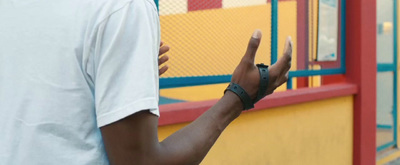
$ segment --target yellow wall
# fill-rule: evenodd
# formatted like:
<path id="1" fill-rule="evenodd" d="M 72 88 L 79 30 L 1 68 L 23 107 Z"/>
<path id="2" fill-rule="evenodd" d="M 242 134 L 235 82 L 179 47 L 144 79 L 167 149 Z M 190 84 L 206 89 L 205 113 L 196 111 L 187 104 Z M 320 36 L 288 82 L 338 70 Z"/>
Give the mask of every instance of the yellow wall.
<path id="1" fill-rule="evenodd" d="M 317 39 L 318 33 L 318 6 L 319 0 L 311 0 L 309 4 L 309 7 L 313 10 L 309 10 L 309 43 L 310 41 L 309 46 L 309 58 L 310 60 L 318 58 L 317 57 L 317 45 L 318 37 Z"/>
<path id="2" fill-rule="evenodd" d="M 268 55 L 270 54 L 269 50 L 270 42 L 269 34 L 270 30 L 270 13 L 267 5 L 259 5 L 257 6 L 223 9 L 217 9 L 196 11 L 183 14 L 160 16 L 162 40 L 163 40 L 172 47 L 169 53 L 171 57 L 169 64 L 171 66 L 169 71 L 162 76 L 165 77 L 175 77 L 221 75 L 231 74 L 239 62 L 245 51 L 252 32 L 256 29 L 261 29 L 264 33 L 261 46 L 258 53 L 257 60 L 259 62 L 269 63 L 270 59 Z"/>
<path id="3" fill-rule="evenodd" d="M 201 76 L 231 74 L 242 57 L 245 52 L 247 45 L 252 33 L 256 29 L 261 29 L 263 33 L 263 37 L 256 61 L 270 64 L 270 32 L 271 4 L 242 7 L 223 9 L 215 9 L 195 11 L 182 14 L 160 16 L 162 36 L 162 39 L 172 48 L 169 53 L 171 57 L 169 64 L 171 66 L 169 72 L 165 73 L 162 77 Z M 290 35 L 294 42 L 297 41 L 296 28 L 297 28 L 296 7 L 296 1 L 288 1 L 279 4 L 279 55 L 283 54 L 283 49 L 285 38 Z M 294 44 L 293 55 L 296 60 L 296 44 Z M 296 69 L 296 62 L 293 61 L 292 67 Z"/>
<path id="4" fill-rule="evenodd" d="M 273 165 L 346 165 L 352 164 L 353 116 L 353 97 L 351 96 L 337 98 L 294 105 L 252 112 L 244 113 L 229 126 L 224 132 L 209 153 L 202 164 L 231 165 L 241 164 L 262 165 L 268 164 Z M 174 125 L 164 126 L 159 128 L 160 141 L 187 124 L 178 124 Z"/>
<path id="5" fill-rule="evenodd" d="M 171 59 L 168 63 L 170 69 L 161 77 L 175 77 L 221 75 L 232 74 L 235 68 L 244 54 L 249 39 L 252 33 L 255 29 L 261 29 L 263 33 L 261 45 L 257 54 L 256 63 L 261 63 L 270 64 L 270 49 L 271 5 L 269 4 L 252 6 L 223 9 L 217 9 L 196 11 L 183 14 L 165 15 L 160 16 L 162 35 L 162 40 L 172 47 L 169 53 Z M 297 37 L 297 18 L 296 14 L 297 1 L 284 1 L 279 4 L 279 30 L 278 55 L 281 56 L 283 52 L 284 42 L 287 36 L 291 36 L 294 43 L 293 50 L 292 70 L 296 70 L 297 49 L 296 45 Z M 200 86 L 170 89 L 162 89 L 159 95 L 169 98 L 188 101 L 199 101 L 220 98 L 227 84 L 219 84 L 215 85 L 208 85 L 207 88 Z M 286 91 L 286 85 L 283 85 L 275 91 Z M 296 87 L 296 81 L 293 81 L 293 86 Z M 204 92 L 205 89 L 211 92 Z"/>

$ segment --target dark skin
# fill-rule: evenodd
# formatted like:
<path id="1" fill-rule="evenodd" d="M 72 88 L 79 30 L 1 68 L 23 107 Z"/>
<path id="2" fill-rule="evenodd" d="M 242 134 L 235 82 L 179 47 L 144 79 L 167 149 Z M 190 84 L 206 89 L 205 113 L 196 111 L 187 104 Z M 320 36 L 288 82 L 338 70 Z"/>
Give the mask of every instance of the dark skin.
<path id="1" fill-rule="evenodd" d="M 109 160 L 112 165 L 122 165 L 141 164 L 145 165 L 162 164 L 199 164 L 204 158 L 215 142 L 226 127 L 242 113 L 243 106 L 238 96 L 233 93 L 228 91 L 217 103 L 189 125 L 176 132 L 161 142 L 158 139 L 158 117 L 152 114 L 147 110 L 139 112 L 107 126 L 101 127 L 101 131 Z M 234 71 L 231 81 L 238 84 L 247 91 L 252 98 L 256 97 L 259 85 L 259 72 L 254 63 L 254 59 L 261 39 L 261 32 L 257 30 L 251 38 L 246 52 L 241 61 Z M 286 41 L 283 57 L 279 59 L 277 63 L 269 67 L 270 80 L 269 78 L 269 86 L 266 92 L 267 95 L 272 93 L 278 87 L 287 81 L 288 72 L 291 65 L 292 43 L 290 37 Z"/>
<path id="2" fill-rule="evenodd" d="M 159 52 L 159 56 L 158 65 L 160 66 L 165 63 L 169 60 L 169 56 L 167 55 L 163 55 L 170 50 L 170 47 L 168 45 L 164 45 L 163 41 L 161 41 L 160 46 Z M 169 68 L 168 65 L 164 65 L 163 67 L 159 68 L 159 74 L 160 76 L 165 73 L 168 69 Z"/>

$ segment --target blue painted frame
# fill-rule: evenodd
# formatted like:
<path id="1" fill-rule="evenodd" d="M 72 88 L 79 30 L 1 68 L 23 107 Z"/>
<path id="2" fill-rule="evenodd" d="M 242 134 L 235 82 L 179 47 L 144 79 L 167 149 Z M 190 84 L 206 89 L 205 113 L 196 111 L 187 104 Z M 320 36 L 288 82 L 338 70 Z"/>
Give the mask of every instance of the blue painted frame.
<path id="1" fill-rule="evenodd" d="M 182 87 L 186 86 L 203 85 L 214 84 L 219 83 L 223 83 L 230 82 L 232 75 L 218 75 L 214 76 L 202 76 L 188 77 L 160 78 L 160 88 L 167 88 Z"/>
<path id="2" fill-rule="evenodd" d="M 345 27 L 346 13 L 346 0 L 341 0 L 341 28 L 340 26 L 341 34 L 340 46 L 341 60 L 341 67 L 333 69 L 309 70 L 289 71 L 289 79 L 287 87 L 288 89 L 292 89 L 292 78 L 297 77 L 305 77 L 319 75 L 324 75 L 345 74 L 346 70 L 345 63 L 345 51 L 346 31 Z M 180 77 L 160 78 L 160 88 L 170 88 L 187 86 L 202 85 L 222 83 L 228 83 L 231 79 L 231 75 L 216 75 L 214 76 L 200 76 L 184 77 Z M 271 64 L 276 62 L 278 58 L 278 0 L 272 0 L 271 3 Z M 158 8 L 158 0 L 155 1 Z"/>
<path id="3" fill-rule="evenodd" d="M 393 56 L 394 56 L 392 64 L 388 63 L 383 63 L 377 64 L 377 71 L 380 72 L 393 72 L 393 106 L 392 115 L 394 119 L 393 122 L 393 141 L 382 145 L 377 147 L 377 152 L 384 150 L 391 147 L 398 147 L 397 140 L 397 110 L 397 68 L 398 64 L 397 57 L 398 50 L 397 45 L 398 41 L 397 40 L 397 29 L 398 25 L 397 18 L 397 0 L 393 0 L 394 7 L 393 14 L 393 30 L 393 45 Z M 377 125 L 377 128 L 384 129 L 391 129 L 389 126 L 385 125 Z"/>
<path id="4" fill-rule="evenodd" d="M 398 63 L 397 58 L 398 52 L 397 43 L 398 45 L 397 36 L 398 38 L 397 31 L 398 26 L 397 17 L 398 14 L 397 9 L 397 0 L 394 0 L 394 18 L 393 16 L 394 22 L 394 44 L 394 66 L 395 64 L 394 71 L 394 88 L 393 92 L 394 98 L 394 106 L 393 104 L 394 111 L 393 109 L 394 125 L 395 129 L 394 130 L 394 141 L 396 142 L 395 147 L 399 147 L 397 145 L 397 121 L 398 123 L 397 118 L 397 84 L 398 72 L 397 74 Z"/>
<path id="5" fill-rule="evenodd" d="M 395 70 L 396 66 L 395 64 L 385 63 L 379 63 L 381 64 L 377 64 L 377 71 L 380 72 L 385 72 L 392 71 L 396 70 L 396 68 Z"/>
<path id="6" fill-rule="evenodd" d="M 393 92 L 394 96 L 394 103 L 393 107 L 394 107 L 393 113 L 394 121 L 394 128 L 395 126 L 394 133 L 394 141 L 396 142 L 395 147 L 399 147 L 397 145 L 397 132 L 398 134 L 397 127 L 398 122 L 397 119 L 397 105 L 397 81 L 398 75 L 397 71 L 398 65 L 397 57 L 398 53 L 398 34 L 397 30 L 398 26 L 397 17 L 398 13 L 397 8 L 398 3 L 397 0 L 394 0 L 394 18 L 393 16 L 394 22 L 394 65 L 395 63 L 394 72 L 394 88 Z"/>
<path id="7" fill-rule="evenodd" d="M 377 124 L 377 128 L 380 129 L 393 129 L 393 126 L 391 125 L 387 125 Z"/>
<path id="8" fill-rule="evenodd" d="M 275 63 L 278 59 L 278 0 L 272 0 L 271 3 L 271 65 Z"/>
<path id="9" fill-rule="evenodd" d="M 378 147 L 377 148 L 377 152 L 384 150 L 391 147 L 396 146 L 396 142 L 394 141 L 387 143 Z"/>

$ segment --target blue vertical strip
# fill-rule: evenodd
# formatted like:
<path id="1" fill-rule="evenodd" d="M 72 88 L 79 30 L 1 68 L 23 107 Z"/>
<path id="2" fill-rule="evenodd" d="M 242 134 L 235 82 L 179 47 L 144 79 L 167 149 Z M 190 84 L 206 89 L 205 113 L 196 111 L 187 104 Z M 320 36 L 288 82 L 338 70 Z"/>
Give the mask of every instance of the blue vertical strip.
<path id="1" fill-rule="evenodd" d="M 397 0 L 394 0 L 394 13 L 393 17 L 394 31 L 393 35 L 394 35 L 393 39 L 394 49 L 394 66 L 395 64 L 394 73 L 394 83 L 393 87 L 394 87 L 393 93 L 394 99 L 393 104 L 394 102 L 393 109 L 394 125 L 394 135 L 395 147 L 397 147 L 397 108 L 397 69 L 397 51 L 398 53 L 397 44 Z"/>
<path id="2" fill-rule="evenodd" d="M 344 74 L 346 71 L 346 0 L 341 0 L 341 38 L 340 43 L 341 47 L 340 51 L 341 57 L 341 69 L 343 72 Z"/>
<path id="3" fill-rule="evenodd" d="M 289 78 L 287 82 L 287 89 L 290 89 L 288 90 L 293 89 L 293 78 L 289 77 Z"/>
<path id="4" fill-rule="evenodd" d="M 271 22 L 271 65 L 275 63 L 276 63 L 278 56 L 278 50 L 277 52 L 278 46 L 278 0 L 272 0 L 271 3 L 271 17 L 272 15 Z"/>
<path id="5" fill-rule="evenodd" d="M 159 9 L 159 0 L 154 0 L 157 8 L 158 11 Z"/>

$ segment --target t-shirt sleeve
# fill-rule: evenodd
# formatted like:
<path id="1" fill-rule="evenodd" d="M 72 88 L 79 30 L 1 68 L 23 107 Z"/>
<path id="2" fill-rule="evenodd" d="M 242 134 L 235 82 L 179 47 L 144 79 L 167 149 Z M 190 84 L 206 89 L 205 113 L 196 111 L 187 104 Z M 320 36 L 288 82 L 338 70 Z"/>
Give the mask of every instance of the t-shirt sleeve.
<path id="1" fill-rule="evenodd" d="M 93 68 L 91 77 L 94 79 L 94 94 L 98 127 L 104 126 L 122 119 L 137 112 L 144 110 L 148 110 L 153 114 L 159 116 L 158 101 L 159 96 L 158 55 L 160 39 L 159 19 L 154 3 L 148 0 L 137 0 L 127 4 L 117 11 L 113 13 L 99 24 L 96 36 L 96 43 L 93 49 Z"/>

